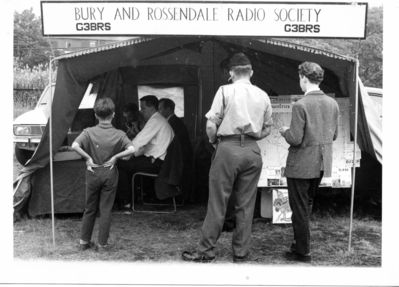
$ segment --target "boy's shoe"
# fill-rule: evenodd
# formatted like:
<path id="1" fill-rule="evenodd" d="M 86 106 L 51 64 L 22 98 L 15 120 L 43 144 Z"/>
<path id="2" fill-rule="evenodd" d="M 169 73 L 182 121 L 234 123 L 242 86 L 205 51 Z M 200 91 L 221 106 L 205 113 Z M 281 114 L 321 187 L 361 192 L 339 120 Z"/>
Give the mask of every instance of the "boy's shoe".
<path id="1" fill-rule="evenodd" d="M 215 257 L 210 257 L 203 254 L 201 254 L 196 251 L 192 252 L 188 251 L 184 251 L 182 254 L 182 258 L 184 261 L 188 261 L 202 263 L 206 263 L 213 262 L 215 259 Z"/>
<path id="2" fill-rule="evenodd" d="M 79 243 L 79 251 L 84 251 L 91 248 L 95 247 L 95 244 L 93 242 L 90 242 L 86 243 Z"/>
<path id="3" fill-rule="evenodd" d="M 288 251 L 286 253 L 285 251 L 284 257 L 289 261 L 296 261 L 300 262 L 309 263 L 311 262 L 311 255 L 303 255 L 296 252 Z"/>

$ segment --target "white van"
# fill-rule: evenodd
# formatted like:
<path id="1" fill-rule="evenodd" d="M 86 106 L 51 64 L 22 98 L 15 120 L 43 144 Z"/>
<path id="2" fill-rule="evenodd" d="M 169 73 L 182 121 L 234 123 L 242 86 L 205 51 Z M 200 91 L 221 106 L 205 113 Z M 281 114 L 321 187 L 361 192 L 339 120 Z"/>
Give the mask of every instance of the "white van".
<path id="1" fill-rule="evenodd" d="M 42 135 L 45 129 L 50 113 L 50 108 L 49 104 L 50 100 L 50 90 L 53 97 L 55 88 L 55 84 L 53 82 L 51 89 L 50 89 L 50 85 L 46 86 L 41 95 L 34 109 L 18 116 L 13 122 L 13 141 L 15 145 L 15 155 L 17 160 L 23 165 L 30 159 L 41 140 Z M 97 94 L 97 88 L 95 84 L 90 83 L 87 88 L 83 98 L 79 107 L 80 110 L 87 109 L 93 109 Z"/>

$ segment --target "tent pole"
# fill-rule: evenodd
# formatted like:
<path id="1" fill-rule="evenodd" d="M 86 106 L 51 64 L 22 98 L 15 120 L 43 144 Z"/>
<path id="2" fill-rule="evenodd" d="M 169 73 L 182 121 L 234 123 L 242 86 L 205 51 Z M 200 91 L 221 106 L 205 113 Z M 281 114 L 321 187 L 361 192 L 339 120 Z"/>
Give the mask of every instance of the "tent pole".
<path id="1" fill-rule="evenodd" d="M 50 98 L 49 103 L 50 107 L 49 124 L 49 152 L 50 174 L 50 183 L 51 203 L 51 207 L 52 229 L 52 236 L 53 246 L 55 249 L 55 228 L 54 207 L 54 196 L 53 175 L 53 168 L 52 135 L 52 101 L 53 103 L 52 94 L 52 65 L 54 60 L 51 56 L 50 58 L 49 69 L 49 74 L 50 94 Z"/>
<path id="2" fill-rule="evenodd" d="M 355 91 L 355 108 L 354 129 L 354 134 L 353 155 L 353 173 L 352 180 L 351 195 L 350 216 L 349 238 L 348 243 L 348 252 L 352 251 L 351 250 L 352 233 L 353 225 L 353 219 L 354 197 L 355 184 L 356 174 L 356 151 L 358 120 L 358 101 L 359 85 L 358 81 L 359 69 L 359 61 L 360 60 L 356 59 L 355 83 L 356 84 Z"/>

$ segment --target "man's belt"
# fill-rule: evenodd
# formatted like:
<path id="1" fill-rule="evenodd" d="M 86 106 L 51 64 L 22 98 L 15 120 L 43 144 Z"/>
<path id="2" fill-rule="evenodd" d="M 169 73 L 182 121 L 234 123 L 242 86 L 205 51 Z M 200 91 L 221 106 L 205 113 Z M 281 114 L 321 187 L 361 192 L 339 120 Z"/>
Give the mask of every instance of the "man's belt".
<path id="1" fill-rule="evenodd" d="M 256 141 L 257 139 L 251 136 L 243 134 L 233 134 L 235 135 L 220 136 L 219 139 L 221 141 L 240 141 L 242 147 L 244 145 L 245 141 L 251 141 L 249 142 Z"/>

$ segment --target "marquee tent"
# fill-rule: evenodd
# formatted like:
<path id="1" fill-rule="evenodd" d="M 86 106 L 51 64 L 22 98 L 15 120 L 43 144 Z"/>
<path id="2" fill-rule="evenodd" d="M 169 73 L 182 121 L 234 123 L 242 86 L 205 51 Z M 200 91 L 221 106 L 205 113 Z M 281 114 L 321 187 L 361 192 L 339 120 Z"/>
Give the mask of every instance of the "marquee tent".
<path id="1" fill-rule="evenodd" d="M 184 88 L 184 121 L 194 142 L 206 134 L 204 116 L 211 104 L 215 93 L 219 86 L 226 83 L 227 78 L 225 68 L 226 60 L 235 52 L 242 51 L 248 55 L 253 65 L 254 75 L 251 81 L 272 96 L 301 94 L 298 79 L 297 66 L 304 61 L 313 61 L 319 63 L 325 70 L 325 78 L 320 88 L 327 93 L 334 93 L 336 97 L 349 97 L 351 109 L 350 114 L 351 130 L 354 125 L 356 91 L 358 87 L 358 143 L 361 150 L 367 153 L 382 164 L 381 122 L 360 80 L 356 78 L 356 60 L 319 49 L 268 38 L 236 37 L 183 36 L 179 37 L 164 36 L 151 38 L 141 37 L 68 54 L 58 57 L 58 65 L 52 110 L 52 151 L 54 155 L 64 145 L 73 126 L 80 122 L 78 108 L 88 84 L 95 79 L 99 83 L 98 97 L 106 95 L 112 97 L 116 103 L 116 126 L 120 125 L 121 109 L 126 102 L 137 102 L 138 95 L 137 86 L 144 85 L 165 87 L 178 86 Z M 47 124 L 40 143 L 35 153 L 23 168 L 14 184 L 14 211 L 26 211 L 32 215 L 50 213 L 50 196 L 49 179 L 42 175 L 48 173 L 49 165 L 49 124 Z M 84 162 L 80 160 L 73 160 L 66 162 L 54 162 L 54 205 L 55 213 L 83 212 L 84 184 Z"/>

